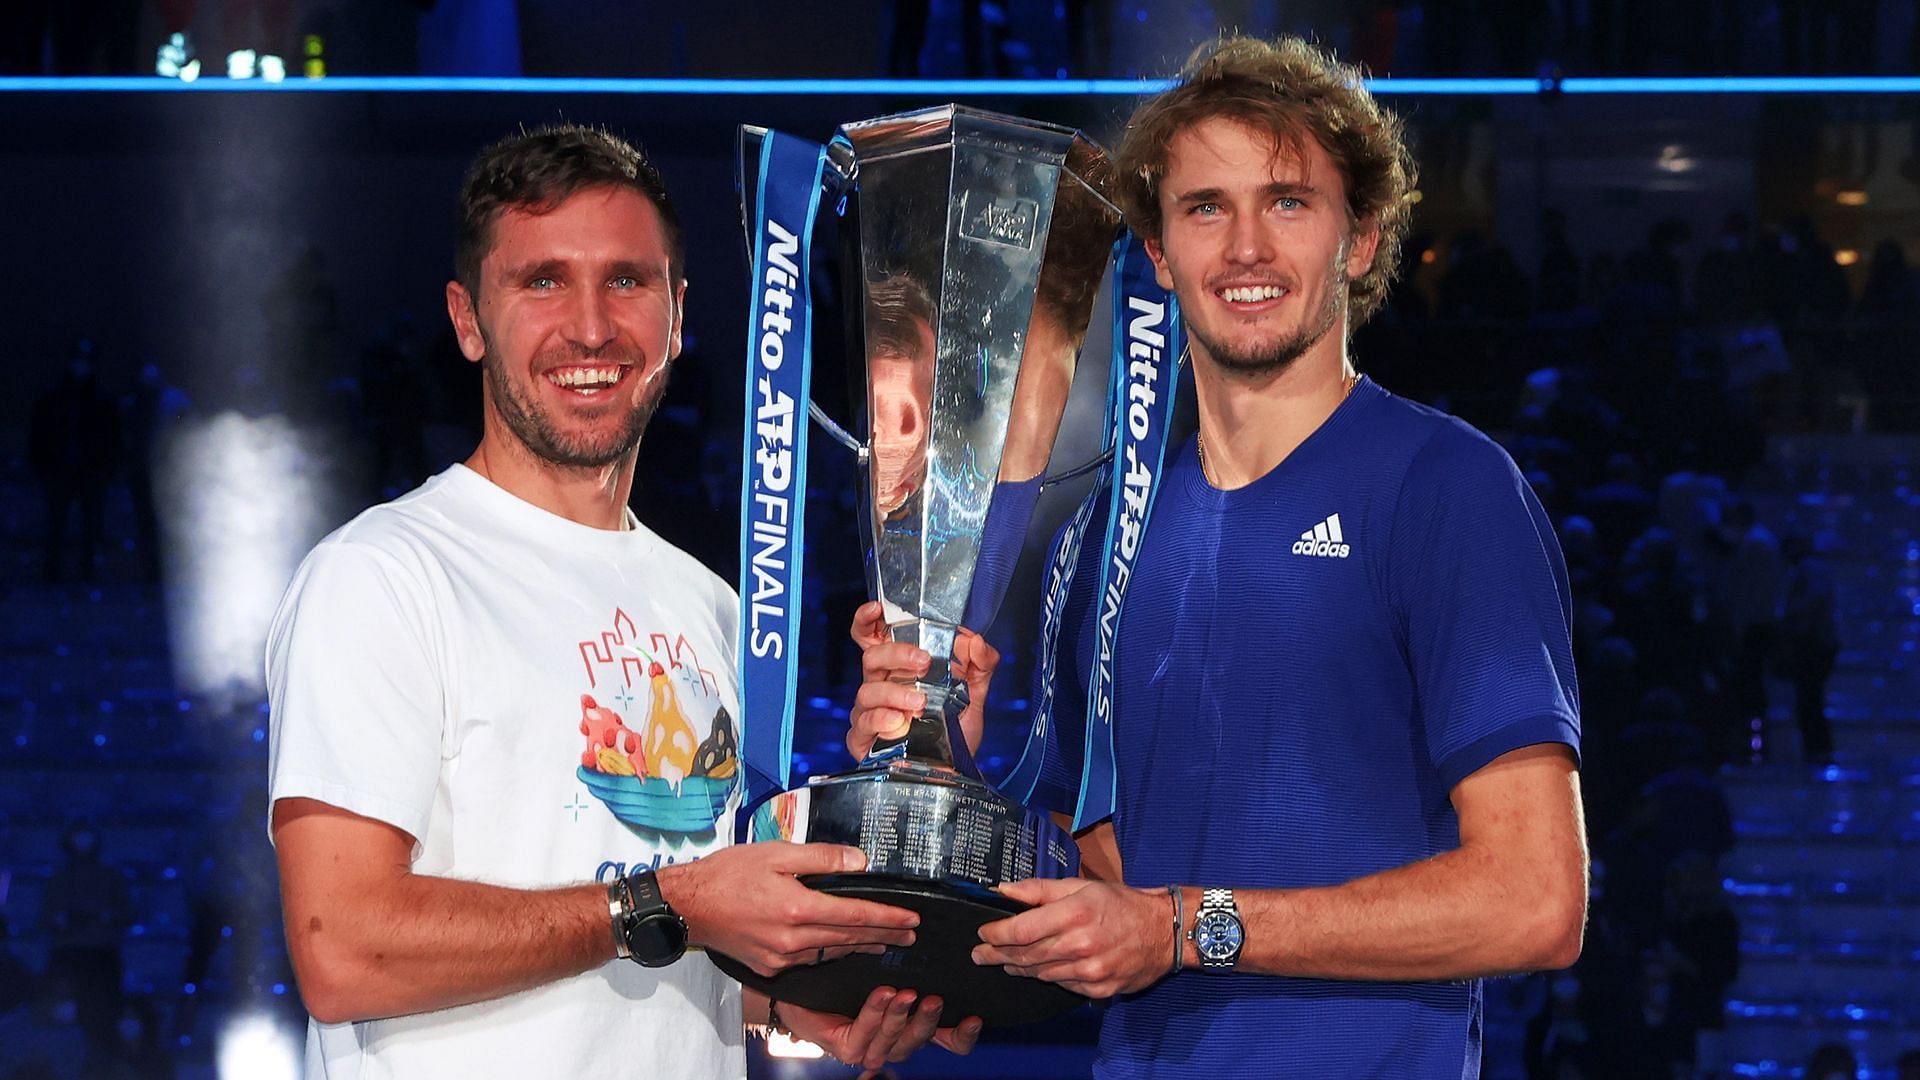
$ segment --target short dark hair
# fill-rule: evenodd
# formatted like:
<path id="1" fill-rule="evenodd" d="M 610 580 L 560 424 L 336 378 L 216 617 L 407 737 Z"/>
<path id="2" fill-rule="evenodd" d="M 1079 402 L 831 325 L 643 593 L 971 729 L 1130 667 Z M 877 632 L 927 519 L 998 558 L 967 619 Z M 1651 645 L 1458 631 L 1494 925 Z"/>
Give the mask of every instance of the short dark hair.
<path id="1" fill-rule="evenodd" d="M 922 283 L 905 273 L 894 273 L 878 281 L 868 283 L 865 289 L 865 332 L 870 352 L 887 354 L 932 364 L 934 357 L 922 356 L 921 326 L 933 329 L 934 307 L 930 293 Z"/>
<path id="2" fill-rule="evenodd" d="M 1188 59 L 1173 88 L 1143 103 L 1131 116 L 1116 155 L 1121 201 L 1134 231 L 1143 238 L 1157 239 L 1162 226 L 1158 187 L 1168 168 L 1168 144 L 1179 131 L 1213 117 L 1232 120 L 1274 138 L 1277 147 L 1301 151 L 1305 137 L 1319 142 L 1341 174 L 1346 189 L 1347 215 L 1351 224 L 1377 226 L 1380 237 L 1371 269 L 1348 283 L 1351 326 L 1360 326 L 1381 305 L 1400 266 L 1400 249 L 1406 234 L 1417 170 L 1406 144 L 1401 120 L 1371 97 L 1359 68 L 1340 62 L 1327 50 L 1291 36 L 1272 41 L 1228 35 L 1201 47 Z"/>
<path id="3" fill-rule="evenodd" d="M 646 197 L 660 214 L 668 246 L 670 276 L 676 284 L 684 278 L 684 242 L 679 219 L 659 173 L 641 149 L 601 128 L 563 123 L 520 132 L 497 141 L 481 152 L 468 170 L 462 186 L 454 276 L 473 296 L 478 297 L 481 265 L 492 243 L 493 226 L 503 211 L 515 208 L 544 214 L 581 190 L 599 187 L 626 187 Z"/>

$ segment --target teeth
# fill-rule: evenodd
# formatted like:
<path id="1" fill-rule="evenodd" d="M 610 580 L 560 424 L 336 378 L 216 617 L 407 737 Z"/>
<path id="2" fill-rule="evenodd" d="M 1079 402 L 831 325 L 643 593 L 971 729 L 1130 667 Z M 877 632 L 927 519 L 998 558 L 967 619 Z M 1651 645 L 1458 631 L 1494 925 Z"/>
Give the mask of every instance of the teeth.
<path id="1" fill-rule="evenodd" d="M 571 368 L 548 372 L 548 379 L 558 386 L 590 392 L 616 383 L 620 379 L 621 370 L 617 365 L 603 368 Z"/>
<path id="2" fill-rule="evenodd" d="M 1268 299 L 1277 299 L 1284 294 L 1285 290 L 1277 286 L 1259 286 L 1228 288 L 1221 291 L 1220 296 L 1231 302 L 1255 302 Z"/>

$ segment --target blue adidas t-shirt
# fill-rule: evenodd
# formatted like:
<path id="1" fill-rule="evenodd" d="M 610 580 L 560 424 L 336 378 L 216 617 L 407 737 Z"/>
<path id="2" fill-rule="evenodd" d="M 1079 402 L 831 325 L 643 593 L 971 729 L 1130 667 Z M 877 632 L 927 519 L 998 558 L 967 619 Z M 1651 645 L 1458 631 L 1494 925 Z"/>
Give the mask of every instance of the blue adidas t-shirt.
<path id="1" fill-rule="evenodd" d="M 1327 422 L 1263 479 L 1233 492 L 1216 491 L 1204 478 L 1191 439 L 1169 463 L 1125 604 L 1115 646 L 1116 837 L 1129 884 L 1288 888 L 1332 885 L 1430 857 L 1459 845 L 1450 788 L 1504 752 L 1548 741 L 1578 747 L 1577 691 L 1571 657 L 1569 580 L 1550 522 L 1506 452 L 1469 426 L 1362 380 Z M 1370 1076 L 1472 1078 L 1479 1076 L 1480 983 L 1365 983 L 1187 971 L 1114 1003 L 1103 1026 L 1095 1074 L 1102 1077 Z M 1076 740 L 1092 658 L 1092 601 L 1102 547 L 1096 527 L 1081 551 L 1061 656 L 1075 656 L 1080 679 L 1057 687 L 1060 739 Z M 1078 753 L 1051 750 L 1048 773 L 1056 809 L 1070 810 L 1061 762 L 1077 775 Z"/>

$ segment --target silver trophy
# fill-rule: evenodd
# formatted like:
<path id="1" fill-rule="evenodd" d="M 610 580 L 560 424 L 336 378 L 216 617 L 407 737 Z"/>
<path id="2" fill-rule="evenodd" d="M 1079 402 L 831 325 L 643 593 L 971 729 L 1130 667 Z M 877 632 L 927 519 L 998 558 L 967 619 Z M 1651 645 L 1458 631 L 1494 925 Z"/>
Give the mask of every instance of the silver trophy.
<path id="1" fill-rule="evenodd" d="M 1079 1004 L 1080 997 L 1051 984 L 972 964 L 978 926 L 1025 908 L 992 890 L 1006 880 L 1076 875 L 1079 855 L 1069 833 L 982 781 L 956 726 L 968 692 L 950 673 L 957 629 L 985 629 L 1005 593 L 1059 429 L 1080 346 L 1121 219 L 1106 153 L 1073 129 L 955 106 L 945 106 L 845 125 L 828 149 L 827 189 L 847 196 L 841 215 L 843 291 L 858 302 L 846 317 L 865 364 L 854 444 L 863 456 L 868 519 L 862 533 L 871 596 L 882 602 L 893 640 L 914 643 L 930 654 L 925 707 L 904 738 L 882 743 L 862 766 L 775 796 L 766 812 L 782 838 L 859 845 L 869 857 L 866 872 L 806 879 L 816 889 L 913 908 L 923 915 L 914 946 L 794 968 L 768 980 L 723 957 L 721 967 L 780 1000 L 851 1015 L 877 984 L 942 995 L 948 1023 L 975 1014 L 994 1024 L 1039 1019 Z M 749 161 L 764 130 L 742 128 L 742 161 Z"/>

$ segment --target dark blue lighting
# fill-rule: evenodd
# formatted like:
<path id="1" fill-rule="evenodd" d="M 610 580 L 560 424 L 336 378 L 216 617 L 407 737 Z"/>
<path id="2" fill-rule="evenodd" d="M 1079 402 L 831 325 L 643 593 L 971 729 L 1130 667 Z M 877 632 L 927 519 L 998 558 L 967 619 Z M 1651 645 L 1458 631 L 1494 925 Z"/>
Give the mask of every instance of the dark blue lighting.
<path id="1" fill-rule="evenodd" d="M 397 76 L 337 76 L 317 80 L 291 79 L 281 83 L 207 78 L 190 83 L 150 76 L 124 77 L 0 77 L 0 92 L 212 92 L 261 93 L 284 92 L 364 92 L 698 95 L 862 95 L 998 96 L 1114 94 L 1127 95 L 1155 92 L 1171 85 L 1167 80 L 1077 79 L 803 79 L 525 78 Z"/>
<path id="2" fill-rule="evenodd" d="M 1497 96 L 1532 95 L 1540 93 L 1542 88 L 1541 80 L 1528 78 L 1388 78 L 1366 80 L 1367 88 L 1377 95 L 1442 95 Z"/>

